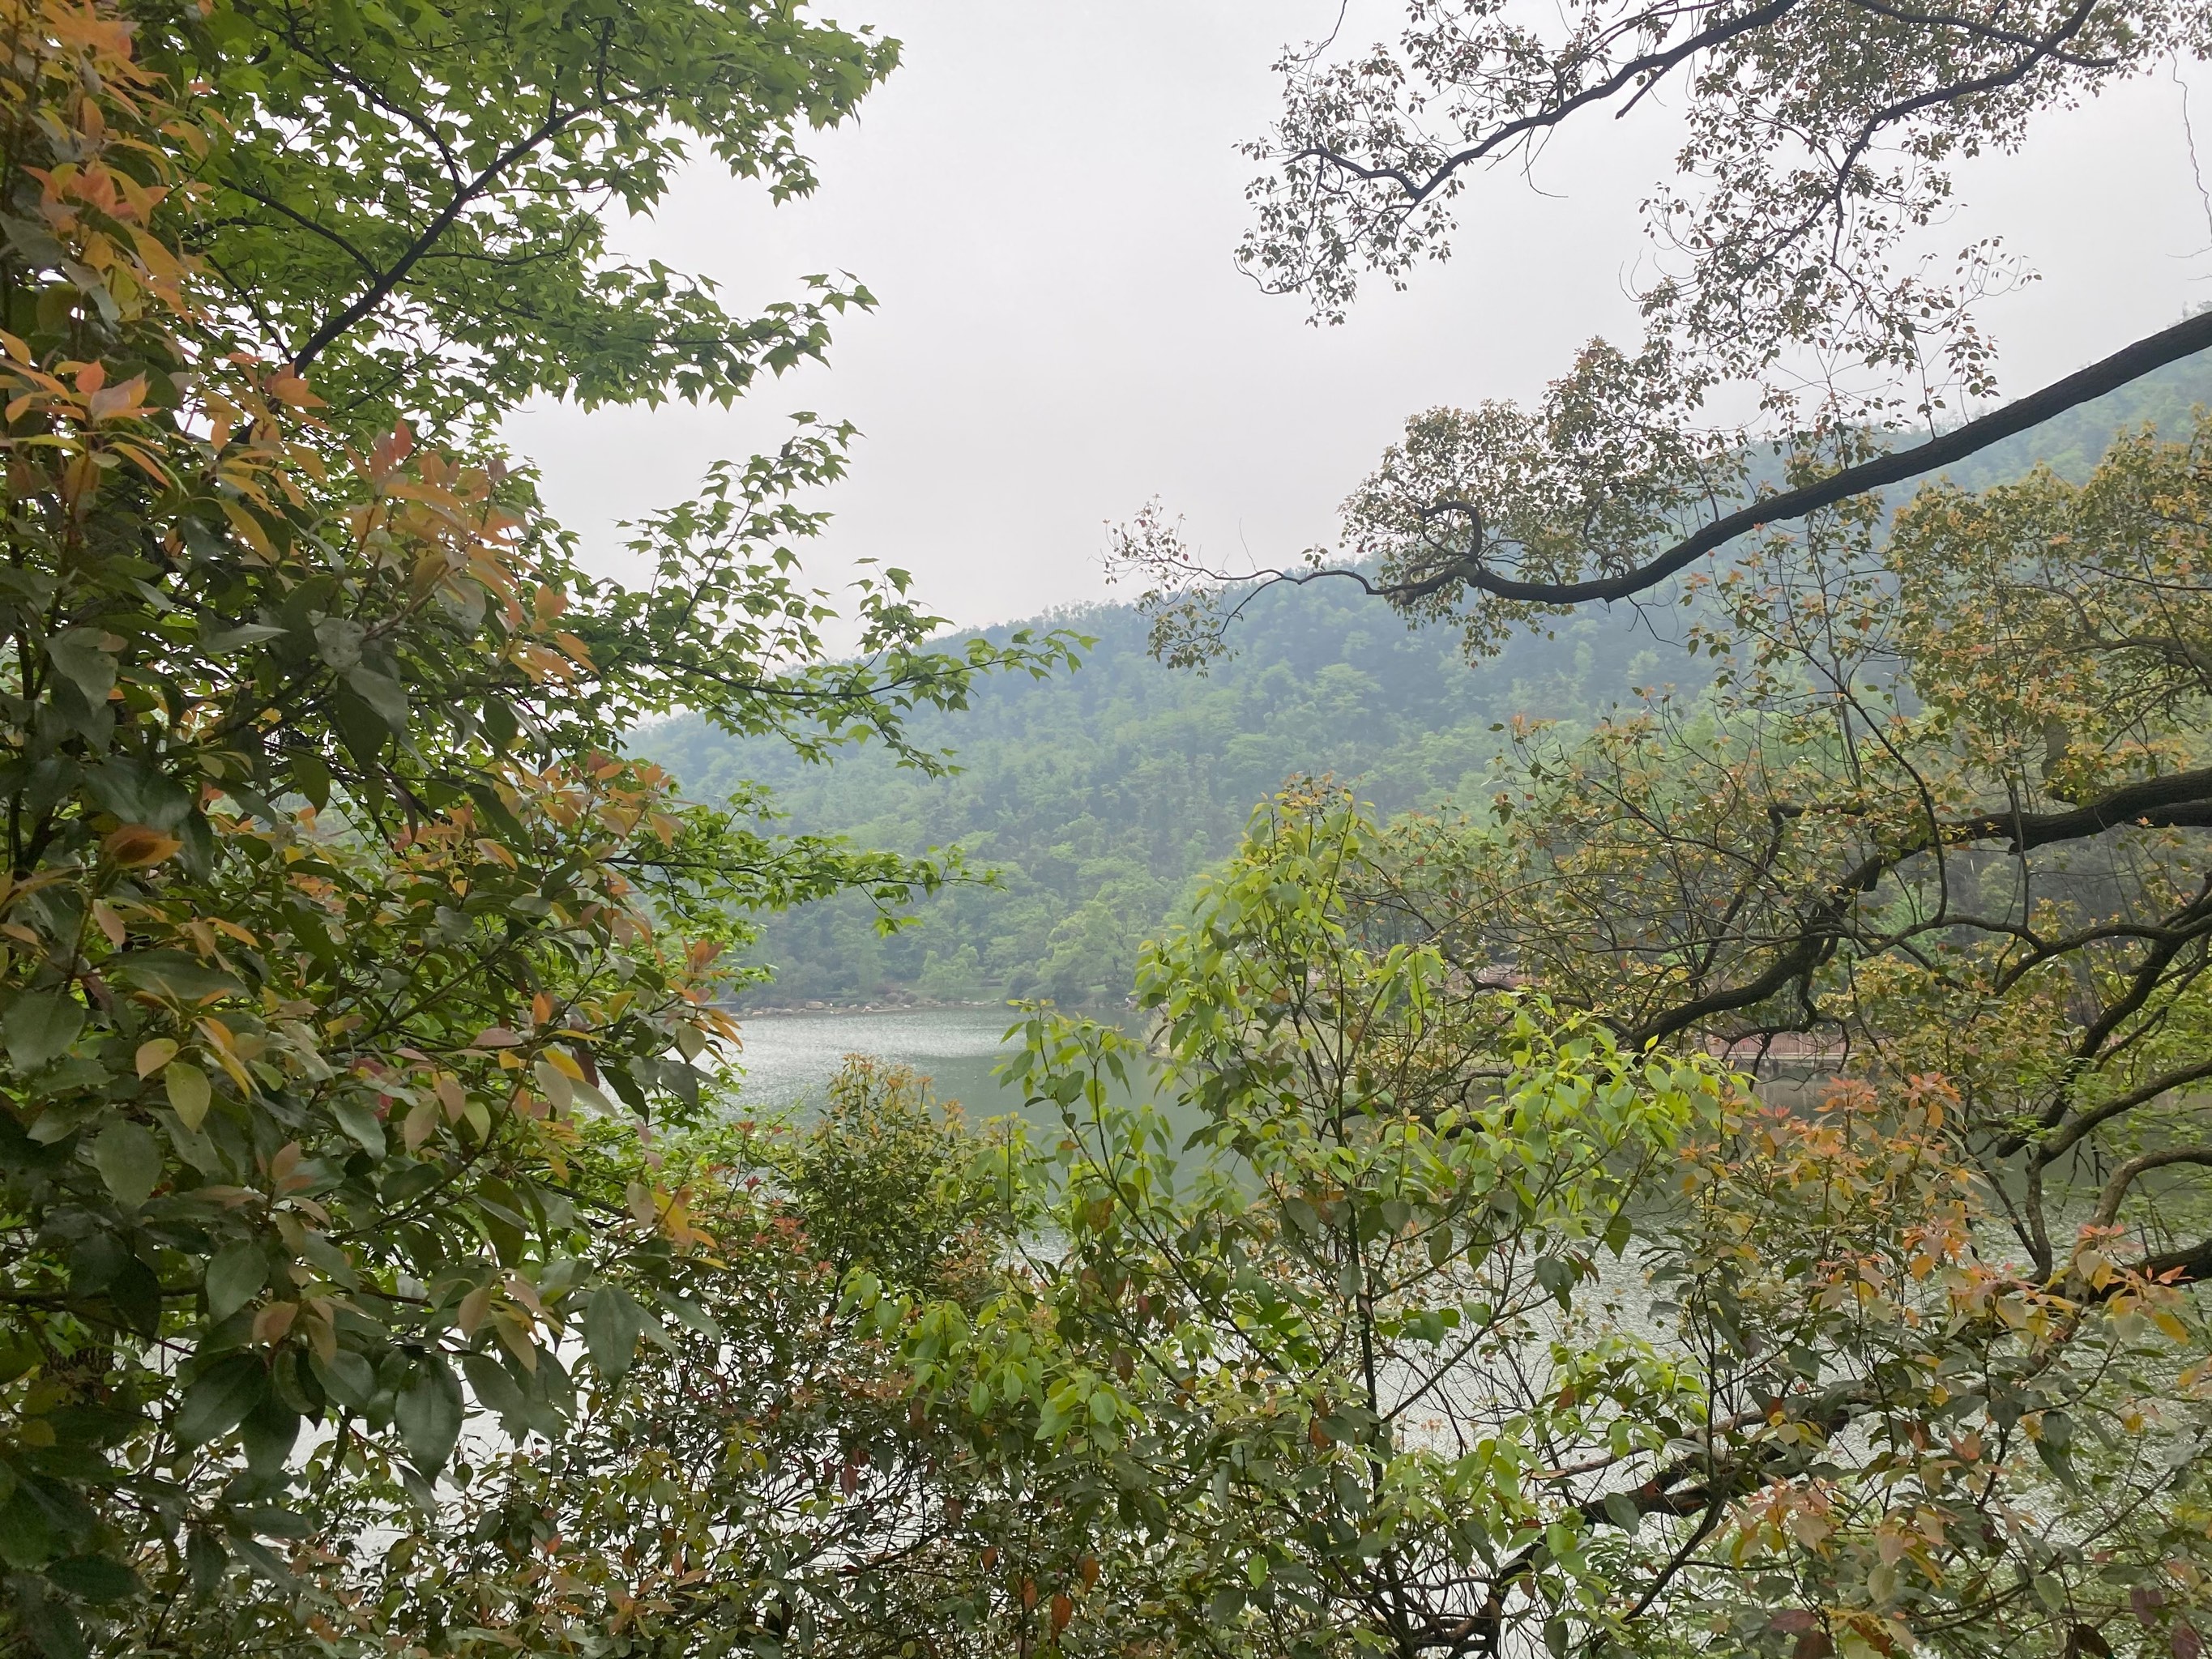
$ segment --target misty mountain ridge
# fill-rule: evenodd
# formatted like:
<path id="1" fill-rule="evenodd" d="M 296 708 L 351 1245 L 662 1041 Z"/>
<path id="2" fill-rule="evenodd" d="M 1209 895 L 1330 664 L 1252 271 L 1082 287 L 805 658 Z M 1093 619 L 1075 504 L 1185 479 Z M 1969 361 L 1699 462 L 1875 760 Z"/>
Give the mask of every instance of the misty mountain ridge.
<path id="1" fill-rule="evenodd" d="M 686 716 L 641 732 L 639 747 L 672 770 L 693 796 L 716 799 L 750 782 L 770 788 L 794 832 L 829 834 L 908 854 L 958 845 L 1000 884 L 951 886 L 919 906 L 917 925 L 883 937 L 872 907 L 857 895 L 769 918 L 756 957 L 775 969 L 775 984 L 749 1000 L 757 1006 L 978 1000 L 1042 994 L 1068 1005 L 1121 1000 L 1139 945 L 1185 905 L 1200 873 L 1231 852 L 1253 807 L 1295 775 L 1332 775 L 1387 814 L 1466 802 L 1501 749 L 1498 726 L 1519 714 L 1582 725 L 1661 684 L 1695 691 L 1711 672 L 1675 644 L 1666 605 L 1584 611 L 1512 639 L 1496 656 L 1469 665 L 1450 626 L 1413 629 L 1346 581 L 1262 592 L 1235 626 L 1232 656 L 1202 674 L 1165 668 L 1147 653 L 1147 622 L 1130 604 L 1065 607 L 1031 622 L 961 634 L 1001 637 L 1019 625 L 1065 628 L 1096 639 L 1080 669 L 1042 681 L 1006 676 L 979 684 L 967 712 L 917 716 L 909 731 L 918 746 L 956 750 L 959 771 L 931 779 L 874 748 L 842 751 L 835 767 L 806 763 L 777 742 L 736 740 Z M 2212 393 L 2212 354 L 2179 363 L 1978 455 L 1942 475 L 1970 489 L 2019 477 L 2041 460 L 2075 480 L 2087 476 L 2118 432 L 2147 424 L 2177 434 Z"/>

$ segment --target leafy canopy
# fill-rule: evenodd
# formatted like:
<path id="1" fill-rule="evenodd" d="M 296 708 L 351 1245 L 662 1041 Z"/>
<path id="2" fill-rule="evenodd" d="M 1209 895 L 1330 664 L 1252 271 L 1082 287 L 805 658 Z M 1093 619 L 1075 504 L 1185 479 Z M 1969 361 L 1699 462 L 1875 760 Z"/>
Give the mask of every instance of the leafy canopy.
<path id="1" fill-rule="evenodd" d="M 611 1384 L 706 1236 L 649 1162 L 593 1157 L 594 1140 L 695 1114 L 727 1021 L 717 957 L 759 911 L 860 885 L 892 901 L 941 878 L 939 866 L 773 835 L 757 797 L 702 806 L 622 746 L 635 721 L 678 707 L 821 754 L 863 735 L 897 745 L 908 710 L 958 706 L 975 674 L 1065 661 L 1059 639 L 936 653 L 895 571 L 863 584 L 857 657 L 824 660 L 825 603 L 799 581 L 795 549 L 819 524 L 789 497 L 840 472 L 847 430 L 812 425 L 638 531 L 652 579 L 631 590 L 592 580 L 499 458 L 420 443 L 390 412 L 490 418 L 606 316 L 672 340 L 666 307 L 597 262 L 593 171 L 672 165 L 672 120 L 715 121 L 729 153 L 801 180 L 780 132 L 847 106 L 890 58 L 776 14 L 665 5 L 590 18 L 549 10 L 211 8 L 139 27 L 81 0 L 12 0 L 0 13 L 6 244 L 0 263 L 0 377 L 6 395 L 0 675 L 0 1554 L 15 1636 L 56 1656 L 166 1641 L 290 1643 L 316 1606 L 295 1570 L 361 1547 L 341 1522 L 364 1504 L 434 1509 L 440 1479 L 462 1480 L 473 1413 L 556 1438 L 577 1411 L 580 1370 Z M 441 218 L 398 136 L 482 167 L 541 92 L 574 118 Z M 328 264 L 332 243 L 240 209 L 257 179 L 272 201 L 375 234 L 396 280 L 366 309 L 367 277 Z M 661 349 L 630 357 L 611 328 L 577 383 L 641 398 L 687 373 Z M 699 344 L 700 386 L 735 390 L 753 356 Z M 470 112 L 403 114 L 401 83 Z M 350 317 L 316 352 L 295 331 Z M 558 226 L 530 203 L 561 195 Z"/>

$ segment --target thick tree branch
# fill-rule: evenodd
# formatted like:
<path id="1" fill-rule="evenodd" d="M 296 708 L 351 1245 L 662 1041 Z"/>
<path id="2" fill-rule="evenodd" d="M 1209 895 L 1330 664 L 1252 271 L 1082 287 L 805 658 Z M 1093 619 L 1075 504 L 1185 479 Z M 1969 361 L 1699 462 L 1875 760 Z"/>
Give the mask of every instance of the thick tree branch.
<path id="1" fill-rule="evenodd" d="M 2130 1188 L 2141 1176 L 2155 1170 L 2177 1164 L 2212 1165 L 2212 1146 L 2198 1146 L 2165 1149 L 2140 1155 L 2119 1165 L 2102 1191 L 2091 1224 L 2100 1228 L 2113 1225 Z"/>
<path id="2" fill-rule="evenodd" d="M 2149 1256 L 2133 1265 L 2130 1271 L 2150 1279 L 2170 1279 L 2173 1283 L 2195 1284 L 2212 1279 L 2212 1239 L 2208 1239 L 2195 1245 Z"/>
<path id="3" fill-rule="evenodd" d="M 2212 1060 L 2207 1060 L 2160 1076 L 2075 1116 L 2039 1147 L 2039 1161 L 2048 1164 L 2068 1151 L 2100 1125 L 2145 1104 L 2177 1088 L 2212 1078 Z M 1999 1146 L 1999 1152 L 2009 1156 L 2025 1144 L 2025 1137 L 2015 1137 Z"/>
<path id="4" fill-rule="evenodd" d="M 1465 167 L 1498 153 L 1520 140 L 1561 124 L 1579 109 L 1609 99 L 1638 82 L 1656 82 L 1688 58 L 1777 21 L 1798 6 L 1800 0 L 1771 0 L 1742 15 L 1692 34 L 1672 47 L 1632 58 L 1605 80 L 1536 112 L 1504 123 L 1473 143 L 1443 158 L 1426 178 L 1418 180 L 1399 167 L 1371 167 L 1322 147 L 1311 146 L 1292 154 L 1291 161 L 1318 161 L 1342 174 L 1367 183 L 1388 181 L 1400 186 L 1408 206 L 1418 206 Z"/>
<path id="5" fill-rule="evenodd" d="M 2016 853 L 2086 838 L 2123 825 L 2212 827 L 2212 769 L 2199 769 L 2124 786 L 2098 800 L 2065 812 L 2039 814 L 1990 813 L 1963 820 L 1930 823 L 1923 832 L 1869 856 L 1839 878 L 1823 898 L 1806 913 L 1793 938 L 1765 969 L 1747 982 L 1710 992 L 1645 1019 L 1620 1035 L 1624 1045 L 1635 1048 L 1665 1039 L 1715 1015 L 1756 1006 L 1822 967 L 1843 942 L 1845 922 L 1856 896 L 1874 890 L 1884 875 L 1911 859 L 1929 852 L 1993 840 L 2008 841 Z"/>
<path id="6" fill-rule="evenodd" d="M 1795 520 L 1844 500 L 1910 480 L 1956 463 L 2173 362 L 2212 347 L 2212 313 L 2207 311 L 2144 338 L 2083 369 L 1929 441 L 1844 469 L 1817 483 L 1765 498 L 1715 520 L 1650 560 L 1620 574 L 1571 582 L 1524 581 L 1492 570 L 1479 561 L 1461 560 L 1411 582 L 1381 586 L 1382 596 L 1403 605 L 1459 585 L 1510 601 L 1548 605 L 1570 605 L 1627 599 L 1640 594 L 1739 537 L 1772 524 Z"/>

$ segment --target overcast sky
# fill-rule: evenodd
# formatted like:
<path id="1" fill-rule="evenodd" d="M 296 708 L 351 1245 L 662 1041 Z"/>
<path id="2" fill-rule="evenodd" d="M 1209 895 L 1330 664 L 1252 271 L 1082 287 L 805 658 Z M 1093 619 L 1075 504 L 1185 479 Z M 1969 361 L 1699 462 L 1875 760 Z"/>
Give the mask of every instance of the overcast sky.
<path id="1" fill-rule="evenodd" d="M 1454 261 L 1419 273 L 1408 294 L 1371 289 L 1346 327 L 1311 329 L 1298 300 L 1266 296 L 1231 266 L 1251 166 L 1235 146 L 1264 130 L 1277 94 L 1268 67 L 1281 44 L 1328 31 L 1339 0 L 873 0 L 817 8 L 849 24 L 872 21 L 904 41 L 906 60 L 852 125 L 815 141 L 823 187 L 811 201 L 769 210 L 756 189 L 702 168 L 622 246 L 715 277 L 742 304 L 774 299 L 809 270 L 850 270 L 877 294 L 880 309 L 842 322 L 830 363 L 763 386 L 736 410 L 525 411 L 507 428 L 516 447 L 544 465 L 552 506 L 611 568 L 617 522 L 687 495 L 708 463 L 775 443 L 798 409 L 852 420 L 864 431 L 852 477 L 821 499 L 837 516 L 811 568 L 834 586 L 854 557 L 871 556 L 914 570 L 923 600 L 963 624 L 1006 620 L 1100 595 L 1104 527 L 1158 494 L 1216 560 L 1279 561 L 1334 534 L 1334 508 L 1415 410 L 1537 393 L 1591 334 L 1635 335 L 1626 287 L 1647 250 L 1635 209 L 1666 159 L 1666 112 L 1570 131 L 1546 155 L 1533 179 L 1497 173 L 1468 198 Z M 2045 123 L 2023 155 L 1975 164 L 1949 242 L 2000 229 L 2044 279 L 1985 313 L 2004 345 L 2008 389 L 2029 390 L 2212 298 L 2212 228 L 2189 163 L 2179 88 L 2163 75 Z M 1388 31 L 1392 8 L 1371 4 L 1346 24 L 1347 40 Z M 2191 70 L 2199 127 L 2212 120 L 2212 76 Z"/>

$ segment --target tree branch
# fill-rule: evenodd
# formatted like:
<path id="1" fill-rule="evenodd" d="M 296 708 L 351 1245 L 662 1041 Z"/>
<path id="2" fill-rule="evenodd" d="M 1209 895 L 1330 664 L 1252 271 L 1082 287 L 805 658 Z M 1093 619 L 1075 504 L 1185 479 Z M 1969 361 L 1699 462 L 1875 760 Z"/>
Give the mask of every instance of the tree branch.
<path id="1" fill-rule="evenodd" d="M 1925 831 L 1867 857 L 1838 880 L 1823 900 L 1807 915 L 1786 948 L 1768 968 L 1748 982 L 1711 992 L 1647 1019 L 1621 1035 L 1624 1045 L 1633 1048 L 1664 1039 L 1717 1014 L 1756 1006 L 1823 965 L 1842 941 L 1844 921 L 1855 895 L 1872 890 L 1884 875 L 1911 857 L 1981 841 L 2005 840 L 2018 852 L 2087 837 L 2130 823 L 2154 827 L 2212 827 L 2212 769 L 2199 769 L 2121 787 L 2100 799 L 2067 812 L 2040 814 L 1992 813 L 1929 826 Z"/>
<path id="2" fill-rule="evenodd" d="M 398 258 L 353 301 L 320 324 L 292 356 L 294 371 L 302 373 L 325 349 L 375 310 L 453 224 L 465 207 L 493 186 L 507 169 L 587 112 L 580 108 L 562 112 L 557 106 L 550 109 L 544 121 L 502 152 L 456 192 Z"/>
<path id="3" fill-rule="evenodd" d="M 1844 500 L 1920 477 L 1972 455 L 2173 362 L 2212 347 L 2212 312 L 2206 312 L 2136 342 L 2098 362 L 1928 441 L 1844 469 L 1821 481 L 1766 498 L 1715 520 L 1635 568 L 1616 575 L 1571 582 L 1524 581 L 1492 571 L 1478 562 L 1460 561 L 1418 580 L 1382 587 L 1382 597 L 1403 605 L 1458 584 L 1510 601 L 1548 605 L 1567 605 L 1627 599 L 1644 592 L 1730 541 L 1771 524 L 1796 520 Z"/>
<path id="4" fill-rule="evenodd" d="M 2212 1166 L 2212 1146 L 2197 1146 L 2167 1149 L 2142 1154 L 2119 1165 L 2102 1191 L 2091 1225 L 2102 1228 L 2113 1225 L 2129 1190 L 2137 1179 L 2154 1170 L 2181 1164 Z"/>
<path id="5" fill-rule="evenodd" d="M 1418 206 L 1462 167 L 1492 155 L 1523 137 L 1560 124 L 1581 107 L 1607 100 L 1640 79 L 1656 80 L 1693 55 L 1777 21 L 1798 5 L 1800 0 L 1770 0 L 1741 16 L 1692 34 L 1669 49 L 1631 59 L 1607 79 L 1547 108 L 1504 124 L 1472 144 L 1443 158 L 1425 179 L 1417 181 L 1399 167 L 1369 167 L 1323 147 L 1311 146 L 1292 154 L 1291 161 L 1317 161 L 1363 182 L 1389 181 L 1398 185 L 1409 206 Z"/>

